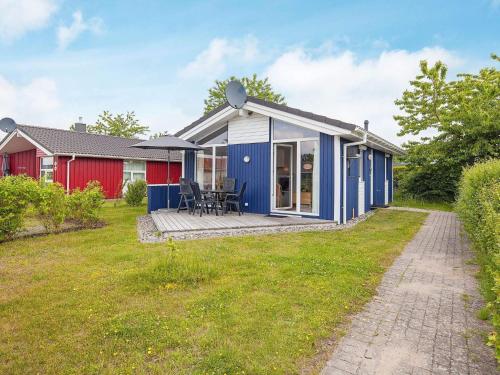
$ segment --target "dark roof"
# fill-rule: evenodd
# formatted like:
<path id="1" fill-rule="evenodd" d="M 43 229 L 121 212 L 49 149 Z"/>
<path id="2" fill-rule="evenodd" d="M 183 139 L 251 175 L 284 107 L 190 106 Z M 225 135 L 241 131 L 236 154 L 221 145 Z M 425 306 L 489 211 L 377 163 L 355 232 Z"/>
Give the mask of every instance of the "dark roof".
<path id="1" fill-rule="evenodd" d="M 248 97 L 247 101 L 295 115 L 305 118 L 352 131 L 359 127 L 355 125 L 310 112 L 303 111 L 299 109 L 280 104 L 275 103 L 254 97 Z M 179 136 L 193 128 L 204 121 L 208 118 L 228 107 L 230 105 L 226 102 L 195 121 L 176 133 L 175 135 Z"/>
<path id="2" fill-rule="evenodd" d="M 99 156 L 112 158 L 162 160 L 167 160 L 168 155 L 168 151 L 160 150 L 146 150 L 129 147 L 135 144 L 139 143 L 142 139 L 132 139 L 114 136 L 96 134 L 59 129 L 26 125 L 18 125 L 17 128 L 26 134 L 46 149 L 54 154 L 80 155 Z M 171 160 L 178 161 L 182 161 L 182 154 L 178 151 L 171 151 Z"/>
<path id="3" fill-rule="evenodd" d="M 179 136 L 186 132 L 187 131 L 193 128 L 207 119 L 221 111 L 226 108 L 229 107 L 229 103 L 225 102 L 224 104 L 212 110 L 198 119 L 179 131 L 174 134 L 175 136 Z"/>

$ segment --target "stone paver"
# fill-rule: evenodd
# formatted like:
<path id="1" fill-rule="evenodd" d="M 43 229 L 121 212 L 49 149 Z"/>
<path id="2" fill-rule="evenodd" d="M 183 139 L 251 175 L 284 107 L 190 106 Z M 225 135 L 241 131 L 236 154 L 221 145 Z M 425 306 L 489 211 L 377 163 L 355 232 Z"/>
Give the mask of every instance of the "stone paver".
<path id="1" fill-rule="evenodd" d="M 460 225 L 454 213 L 432 211 L 423 226 L 385 275 L 375 298 L 354 318 L 348 334 L 342 339 L 321 374 L 497 374 L 493 351 L 485 345 L 483 336 L 490 328 L 486 323 L 477 319 L 474 314 L 482 305 L 474 275 L 474 267 L 467 262 L 472 256 L 466 239 L 462 237 Z"/>

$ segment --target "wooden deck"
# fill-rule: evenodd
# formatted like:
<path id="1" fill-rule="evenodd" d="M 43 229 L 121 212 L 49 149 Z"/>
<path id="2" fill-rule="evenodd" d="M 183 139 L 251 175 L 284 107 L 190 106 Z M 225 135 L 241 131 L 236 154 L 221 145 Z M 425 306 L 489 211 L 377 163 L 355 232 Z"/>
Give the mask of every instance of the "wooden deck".
<path id="1" fill-rule="evenodd" d="M 312 225 L 333 224 L 330 221 L 311 218 L 293 217 L 274 217 L 270 216 L 244 213 L 241 217 L 234 213 L 230 213 L 223 216 L 216 216 L 215 213 L 208 215 L 204 214 L 201 218 L 199 215 L 190 215 L 184 211 L 177 213 L 175 211 L 159 210 L 151 213 L 152 218 L 158 230 L 163 233 L 194 231 L 225 230 L 232 229 L 269 227 L 299 225 Z"/>

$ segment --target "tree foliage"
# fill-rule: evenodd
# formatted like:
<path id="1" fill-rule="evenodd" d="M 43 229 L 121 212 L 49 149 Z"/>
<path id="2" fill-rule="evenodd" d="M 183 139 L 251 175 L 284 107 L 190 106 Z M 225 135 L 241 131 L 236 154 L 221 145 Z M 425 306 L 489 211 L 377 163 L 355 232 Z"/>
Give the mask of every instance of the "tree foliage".
<path id="1" fill-rule="evenodd" d="M 98 119 L 94 125 L 89 125 L 86 130 L 91 133 L 118 136 L 128 138 L 133 138 L 137 136 L 146 134 L 149 130 L 148 126 L 141 125 L 138 119 L 136 119 L 134 111 L 115 115 L 108 111 L 103 111 L 103 113 L 99 115 Z"/>
<path id="2" fill-rule="evenodd" d="M 225 91 L 227 85 L 230 81 L 239 80 L 245 88 L 248 95 L 279 104 L 286 104 L 284 96 L 275 92 L 268 80 L 268 78 L 263 79 L 259 79 L 255 73 L 250 77 L 245 77 L 239 78 L 232 76 L 225 80 L 216 80 L 214 85 L 211 89 L 210 87 L 208 97 L 204 102 L 205 106 L 204 110 L 205 114 L 222 105 L 226 102 Z"/>
<path id="3" fill-rule="evenodd" d="M 459 74 L 456 80 L 447 81 L 447 66 L 440 61 L 430 68 L 425 60 L 420 62 L 421 73 L 410 82 L 411 88 L 404 91 L 402 97 L 395 102 L 403 114 L 393 116 L 401 127 L 400 135 L 421 135 L 421 140 L 408 142 L 404 146 L 407 152 L 403 160 L 407 162 L 408 171 L 400 183 L 404 193 L 421 198 L 453 200 L 457 189 L 457 184 L 463 168 L 477 162 L 491 158 L 498 158 L 500 153 L 500 72 L 494 67 L 482 68 L 478 74 Z M 500 61 L 496 55 L 492 55 L 494 62 Z"/>
<path id="4" fill-rule="evenodd" d="M 169 135 L 168 131 L 162 131 L 164 132 L 159 132 L 151 134 L 149 138 L 151 140 L 155 139 Z"/>

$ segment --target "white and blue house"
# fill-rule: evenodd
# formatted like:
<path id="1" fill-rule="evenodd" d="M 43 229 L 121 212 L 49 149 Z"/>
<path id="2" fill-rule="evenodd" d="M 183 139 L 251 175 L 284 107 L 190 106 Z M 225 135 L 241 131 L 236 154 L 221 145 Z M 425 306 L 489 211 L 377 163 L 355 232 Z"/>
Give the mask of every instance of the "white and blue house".
<path id="1" fill-rule="evenodd" d="M 404 152 L 399 147 L 368 131 L 367 124 L 363 127 L 286 106 L 249 97 L 241 110 L 226 104 L 217 108 L 176 133 L 177 137 L 203 146 L 203 151 L 185 151 L 183 158 L 183 175 L 200 183 L 206 189 L 221 187 L 223 177 L 236 178 L 237 186 L 247 181 L 247 189 L 243 201 L 245 211 L 262 214 L 296 215 L 330 220 L 342 223 L 360 215 L 377 206 L 384 206 L 392 200 L 393 190 L 393 176 L 392 172 L 393 156 Z"/>

